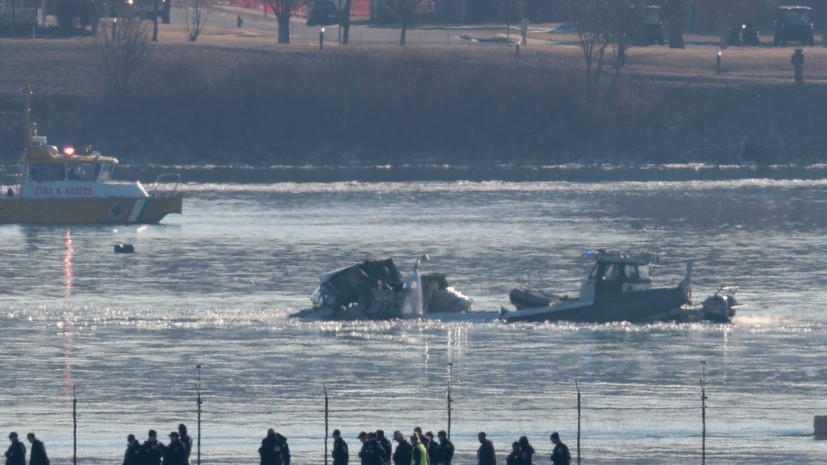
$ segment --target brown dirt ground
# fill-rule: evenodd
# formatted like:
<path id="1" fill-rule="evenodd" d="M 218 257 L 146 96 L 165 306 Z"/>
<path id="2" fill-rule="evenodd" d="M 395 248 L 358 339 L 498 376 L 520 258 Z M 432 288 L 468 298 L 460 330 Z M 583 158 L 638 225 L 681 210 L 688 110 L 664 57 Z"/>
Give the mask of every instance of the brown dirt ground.
<path id="1" fill-rule="evenodd" d="M 785 105 L 792 82 L 791 48 L 758 47 L 746 48 L 730 47 L 722 51 L 720 74 L 716 74 L 717 45 L 712 34 L 687 34 L 687 48 L 674 50 L 661 46 L 631 48 L 621 80 L 635 96 L 632 106 L 643 108 L 640 114 L 627 112 L 629 102 L 616 102 L 607 110 L 617 114 L 600 120 L 582 108 L 574 110 L 582 124 L 559 124 L 577 101 L 522 133 L 502 126 L 516 117 L 515 127 L 527 126 L 522 121 L 560 100 L 548 95 L 549 103 L 533 103 L 530 95 L 521 97 L 528 116 L 512 109 L 506 96 L 490 105 L 475 104 L 467 114 L 452 112 L 451 119 L 469 119 L 468 127 L 455 124 L 450 136 L 432 137 L 434 125 L 400 131 L 365 146 L 371 126 L 389 119 L 398 126 L 407 125 L 404 112 L 354 118 L 363 127 L 347 126 L 332 117 L 327 125 L 336 126 L 338 140 L 320 140 L 313 131 L 301 132 L 313 122 L 312 116 L 304 115 L 291 127 L 289 115 L 267 127 L 278 126 L 279 131 L 248 141 L 250 156 L 242 161 L 257 163 L 306 163 L 303 155 L 272 147 L 272 138 L 289 139 L 304 152 L 324 153 L 325 162 L 339 162 L 338 153 L 375 158 L 389 142 L 401 138 L 411 143 L 409 150 L 443 153 L 447 161 L 466 161 L 469 155 L 456 147 L 469 144 L 468 152 L 502 153 L 505 147 L 534 159 L 550 157 L 558 161 L 628 157 L 635 161 L 669 161 L 667 154 L 680 154 L 680 159 L 776 162 L 779 158 L 822 162 L 827 119 L 821 110 L 827 88 L 827 47 L 805 47 L 804 75 L 807 85 L 791 103 Z M 188 42 L 182 25 L 160 25 L 159 43 L 152 43 L 153 59 L 165 66 L 182 62 L 206 84 L 221 88 L 227 78 L 263 63 L 296 64 L 300 76 L 302 67 L 329 70 L 347 61 L 411 66 L 411 73 L 438 73 L 445 69 L 498 70 L 493 82 L 479 85 L 488 92 L 495 88 L 529 84 L 541 90 L 545 84 L 536 81 L 549 77 L 548 87 L 556 87 L 558 96 L 582 93 L 583 59 L 574 34 L 548 33 L 555 25 L 535 29 L 517 58 L 514 46 L 500 44 L 460 47 L 338 46 L 332 42 L 321 52 L 315 43 L 275 44 L 275 32 L 229 28 L 207 27 L 196 43 Z M 103 85 L 95 66 L 93 38 L 57 39 L 0 39 L 0 159 L 15 160 L 22 112 L 21 86 L 30 83 L 47 108 L 45 119 L 78 119 L 68 124 L 52 120 L 53 133 L 65 135 L 78 130 L 94 140 L 109 138 L 108 146 L 124 156 L 153 161 L 210 162 L 219 156 L 177 134 L 186 132 L 186 126 L 170 129 L 166 135 L 148 125 L 143 135 L 135 135 L 146 147 L 142 152 L 131 149 L 134 141 L 112 142 L 111 116 L 100 117 L 98 107 L 107 105 Z M 476 121 L 474 112 L 508 112 L 497 124 Z M 464 33 L 490 38 L 502 33 L 479 27 Z M 450 85 L 466 87 L 486 78 L 480 73 Z M 670 141 L 649 142 L 652 133 L 668 133 Z M 373 72 L 374 85 L 381 85 L 388 77 Z M 331 102 L 319 101 L 307 107 L 326 109 Z M 425 116 L 435 108 L 432 103 L 418 110 Z M 509 136 L 516 133 L 525 146 L 515 145 Z M 594 126 L 606 137 L 594 141 Z M 804 106 L 805 130 L 797 112 Z M 309 86 L 303 97 L 313 100 Z M 135 125 L 136 115 L 123 125 Z M 216 152 L 228 150 L 217 143 Z M 406 101 L 418 104 L 416 95 Z M 355 134 L 350 141 L 341 134 Z M 456 153 L 462 160 L 449 160 Z M 759 104 L 762 95 L 772 95 Z M 233 120 L 233 113 L 221 116 Z M 129 133 L 123 127 L 117 135 Z M 547 135 L 542 127 L 553 128 Z M 557 148 L 551 156 L 548 147 Z"/>

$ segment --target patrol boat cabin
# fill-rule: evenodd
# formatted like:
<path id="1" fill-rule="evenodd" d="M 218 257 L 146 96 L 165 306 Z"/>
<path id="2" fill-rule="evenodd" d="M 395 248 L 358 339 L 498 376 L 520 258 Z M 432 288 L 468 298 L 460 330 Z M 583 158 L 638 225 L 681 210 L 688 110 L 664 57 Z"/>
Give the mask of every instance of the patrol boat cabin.
<path id="1" fill-rule="evenodd" d="M 687 263 L 686 275 L 676 287 L 666 288 L 653 288 L 650 273 L 651 265 L 656 258 L 647 254 L 637 256 L 600 250 L 588 253 L 595 259 L 595 264 L 581 288 L 578 299 L 572 299 L 520 289 L 512 290 L 510 297 L 517 310 L 502 313 L 505 321 L 551 321 L 562 320 L 582 322 L 599 322 L 626 321 L 635 322 L 671 319 L 679 308 L 690 300 L 690 285 L 692 262 Z"/>

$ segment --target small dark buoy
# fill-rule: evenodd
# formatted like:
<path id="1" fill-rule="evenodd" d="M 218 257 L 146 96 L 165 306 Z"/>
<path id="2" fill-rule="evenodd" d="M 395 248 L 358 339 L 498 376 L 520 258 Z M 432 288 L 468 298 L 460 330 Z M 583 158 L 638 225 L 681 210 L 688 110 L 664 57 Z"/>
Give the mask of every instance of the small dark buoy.
<path id="1" fill-rule="evenodd" d="M 114 252 L 117 253 L 133 253 L 134 251 L 134 246 L 131 244 L 127 244 L 119 243 L 114 245 Z"/>

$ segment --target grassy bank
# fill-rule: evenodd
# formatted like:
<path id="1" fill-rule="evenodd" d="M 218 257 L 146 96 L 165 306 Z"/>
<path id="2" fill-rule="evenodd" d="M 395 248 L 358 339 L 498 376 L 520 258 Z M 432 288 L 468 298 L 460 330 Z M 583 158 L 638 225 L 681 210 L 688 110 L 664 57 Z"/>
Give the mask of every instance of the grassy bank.
<path id="1" fill-rule="evenodd" d="M 631 49 L 627 68 L 615 79 L 610 73 L 604 76 L 601 97 L 590 103 L 584 98 L 582 57 L 575 44 L 550 46 L 539 42 L 516 57 L 512 47 L 327 47 L 322 53 L 313 45 L 276 46 L 272 37 L 249 37 L 215 27 L 193 44 L 184 41 L 182 31 L 167 28 L 153 48 L 152 60 L 129 97 L 107 97 L 96 68 L 91 39 L 0 40 L 4 52 L 0 62 L 0 160 L 15 162 L 23 142 L 21 84 L 29 81 L 35 90 L 34 113 L 42 131 L 55 143 L 93 145 L 126 161 L 166 163 L 337 164 L 354 162 L 399 164 L 412 162 L 487 163 L 498 161 L 542 163 L 609 161 L 614 162 L 824 162 L 827 139 L 827 85 L 827 49 L 805 48 L 805 86 L 792 87 L 791 48 L 728 49 L 725 53 L 720 75 L 715 75 L 715 48 L 701 46 L 678 51 L 657 47 Z"/>

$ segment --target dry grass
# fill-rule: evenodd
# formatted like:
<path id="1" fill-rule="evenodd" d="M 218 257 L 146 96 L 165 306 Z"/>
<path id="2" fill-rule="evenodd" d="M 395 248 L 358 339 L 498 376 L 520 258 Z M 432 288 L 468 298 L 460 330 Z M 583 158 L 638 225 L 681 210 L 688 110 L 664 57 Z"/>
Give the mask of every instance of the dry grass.
<path id="1" fill-rule="evenodd" d="M 534 32 L 518 58 L 513 47 L 488 44 L 464 47 L 328 46 L 320 52 L 315 42 L 277 46 L 274 32 L 207 27 L 195 43 L 187 42 L 183 25 L 161 25 L 159 43 L 153 43 L 153 64 L 141 79 L 132 98 L 107 98 L 94 66 L 92 39 L 0 39 L 0 100 L 4 109 L 1 139 L 11 149 L 0 155 L 13 161 L 19 136 L 20 86 L 29 81 L 38 94 L 35 111 L 53 137 L 90 139 L 126 159 L 200 163 L 224 160 L 230 151 L 236 161 L 260 164 L 341 162 L 345 156 L 390 163 L 418 154 L 454 162 L 484 161 L 503 158 L 536 162 L 584 160 L 676 161 L 703 160 L 737 161 L 822 160 L 827 115 L 820 111 L 827 96 L 827 48 L 805 48 L 805 77 L 809 84 L 802 89 L 792 89 L 791 48 L 730 48 L 723 51 L 721 73 L 715 74 L 716 49 L 712 36 L 689 36 L 690 47 L 679 51 L 661 47 L 633 48 L 619 81 L 610 89 L 611 74 L 604 79 L 604 95 L 592 105 L 582 99 L 582 58 L 573 34 Z"/>

